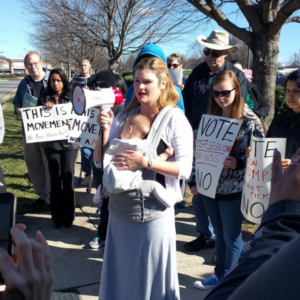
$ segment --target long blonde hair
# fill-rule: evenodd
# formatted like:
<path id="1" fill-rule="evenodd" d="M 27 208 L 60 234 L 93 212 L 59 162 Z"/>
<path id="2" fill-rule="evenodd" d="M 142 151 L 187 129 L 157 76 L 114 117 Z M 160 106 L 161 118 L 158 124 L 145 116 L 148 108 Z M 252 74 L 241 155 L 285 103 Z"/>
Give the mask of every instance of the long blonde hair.
<path id="1" fill-rule="evenodd" d="M 169 74 L 164 61 L 156 57 L 150 57 L 142 59 L 136 66 L 135 69 L 135 74 L 137 70 L 152 70 L 155 75 L 158 78 L 159 82 L 166 81 L 166 87 L 162 90 L 160 95 L 157 101 L 156 108 L 157 113 L 166 106 L 171 105 L 176 105 L 179 100 L 179 95 L 175 88 L 172 78 Z M 135 107 L 140 105 L 135 93 L 132 100 L 125 110 L 121 114 L 126 113 Z"/>

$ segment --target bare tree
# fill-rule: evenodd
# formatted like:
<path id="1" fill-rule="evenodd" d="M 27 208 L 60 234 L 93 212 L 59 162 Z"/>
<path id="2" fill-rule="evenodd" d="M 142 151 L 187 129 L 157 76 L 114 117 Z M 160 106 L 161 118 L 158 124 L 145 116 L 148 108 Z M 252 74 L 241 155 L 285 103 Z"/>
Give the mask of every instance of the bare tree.
<path id="1" fill-rule="evenodd" d="M 289 66 L 292 67 L 296 67 L 300 68 L 300 49 L 298 52 L 294 52 L 290 58 L 289 61 Z"/>
<path id="2" fill-rule="evenodd" d="M 67 47 L 72 46 L 74 39 L 77 46 L 80 42 L 84 48 L 88 46 L 99 54 L 105 57 L 109 61 L 109 66 L 112 70 L 116 70 L 122 54 L 129 54 L 139 51 L 142 46 L 151 41 L 155 43 L 168 41 L 176 36 L 190 32 L 197 27 L 199 28 L 199 14 L 193 14 L 197 10 L 183 9 L 181 1 L 165 0 L 164 1 L 158 0 L 21 0 L 24 4 L 24 9 L 30 12 L 33 24 L 40 24 L 36 28 L 36 33 L 35 37 L 37 42 L 45 43 L 45 39 L 40 40 L 39 36 L 42 26 L 48 39 L 47 48 L 49 43 L 59 39 L 64 40 L 72 38 Z"/>
<path id="3" fill-rule="evenodd" d="M 288 23 L 295 22 L 300 23 L 300 17 L 295 15 L 300 8 L 300 0 L 239 0 L 235 1 L 227 0 L 219 0 L 215 1 L 211 0 L 185 0 L 195 7 L 207 17 L 216 21 L 220 26 L 239 39 L 245 42 L 247 46 L 251 49 L 253 56 L 254 81 L 260 88 L 264 96 L 269 102 L 271 106 L 271 110 L 267 120 L 268 124 L 273 118 L 274 113 L 275 91 L 275 87 L 277 64 L 279 49 L 279 38 L 282 26 Z M 252 29 L 252 31 L 240 27 L 236 24 L 228 19 L 222 9 L 229 3 L 236 3 L 237 7 L 235 12 L 241 12 L 247 20 Z"/>

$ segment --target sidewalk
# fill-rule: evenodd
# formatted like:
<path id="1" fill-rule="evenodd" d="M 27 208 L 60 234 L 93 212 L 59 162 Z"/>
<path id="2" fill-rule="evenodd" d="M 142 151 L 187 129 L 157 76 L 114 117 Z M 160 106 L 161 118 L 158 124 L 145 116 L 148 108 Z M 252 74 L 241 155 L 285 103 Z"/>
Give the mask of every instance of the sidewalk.
<path id="1" fill-rule="evenodd" d="M 27 214 L 23 216 L 17 216 L 17 222 L 26 224 L 27 228 L 26 232 L 30 237 L 34 237 L 38 229 L 42 231 L 50 246 L 53 262 L 55 280 L 54 285 L 54 291 L 66 290 L 62 298 L 55 299 L 67 299 L 98 300 L 98 295 L 101 269 L 103 260 L 103 250 L 92 250 L 87 245 L 90 240 L 96 235 L 96 230 L 99 220 L 99 216 L 95 214 L 96 206 L 92 201 L 92 197 L 95 192 L 93 188 L 91 194 L 86 193 L 86 188 L 78 185 L 77 182 L 80 170 L 80 164 L 78 161 L 75 167 L 76 197 L 78 206 L 76 209 L 76 219 L 72 228 L 68 229 L 63 227 L 60 229 L 54 229 L 51 220 L 50 212 L 34 214 Z M 176 209 L 176 216 L 177 244 L 177 263 L 181 296 L 181 300 L 202 300 L 208 293 L 208 291 L 201 291 L 193 287 L 193 282 L 198 279 L 208 276 L 213 270 L 213 266 L 204 264 L 204 260 L 209 264 L 214 254 L 214 249 L 204 250 L 191 254 L 183 251 L 183 243 L 191 240 L 197 236 L 195 229 L 195 220 L 192 208 L 187 207 L 184 209 Z M 138 299 L 127 299 L 130 300 L 140 300 Z"/>

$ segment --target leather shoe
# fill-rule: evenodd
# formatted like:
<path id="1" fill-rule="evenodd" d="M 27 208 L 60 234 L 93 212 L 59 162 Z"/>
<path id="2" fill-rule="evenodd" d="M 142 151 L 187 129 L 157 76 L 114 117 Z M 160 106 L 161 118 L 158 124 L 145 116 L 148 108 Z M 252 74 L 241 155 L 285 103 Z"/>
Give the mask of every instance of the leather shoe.
<path id="1" fill-rule="evenodd" d="M 62 224 L 58 222 L 53 222 L 54 229 L 55 227 L 57 229 L 62 227 Z"/>
<path id="2" fill-rule="evenodd" d="M 206 241 L 205 237 L 203 233 L 201 233 L 196 239 L 190 242 L 184 244 L 183 246 L 186 251 L 191 252 L 199 251 L 203 249 L 206 243 Z"/>
<path id="3" fill-rule="evenodd" d="M 206 246 L 205 244 L 204 249 L 210 249 L 215 248 L 216 244 L 215 243 L 215 238 L 212 238 L 206 241 Z"/>

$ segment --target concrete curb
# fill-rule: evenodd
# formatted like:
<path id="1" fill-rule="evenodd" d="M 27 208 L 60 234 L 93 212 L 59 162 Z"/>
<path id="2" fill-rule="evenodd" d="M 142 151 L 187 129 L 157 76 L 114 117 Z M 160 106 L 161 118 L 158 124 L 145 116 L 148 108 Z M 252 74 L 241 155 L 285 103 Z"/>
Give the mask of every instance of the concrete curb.
<path id="1" fill-rule="evenodd" d="M 16 87 L 15 89 L 14 89 L 9 93 L 0 99 L 0 103 L 3 104 L 7 103 L 14 94 L 16 93 L 17 89 Z"/>

